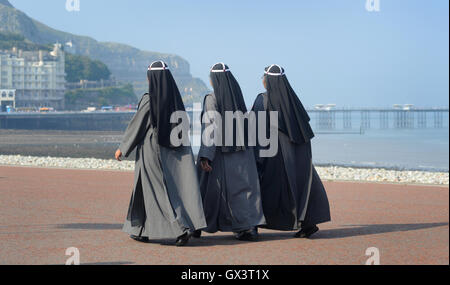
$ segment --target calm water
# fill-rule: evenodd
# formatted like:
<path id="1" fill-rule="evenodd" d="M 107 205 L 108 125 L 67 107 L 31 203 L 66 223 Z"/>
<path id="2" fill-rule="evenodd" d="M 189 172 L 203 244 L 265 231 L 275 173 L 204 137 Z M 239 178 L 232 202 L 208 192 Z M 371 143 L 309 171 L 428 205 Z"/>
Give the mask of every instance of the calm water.
<path id="1" fill-rule="evenodd" d="M 440 171 L 449 171 L 449 131 L 447 118 L 443 129 L 392 129 L 382 130 L 375 128 L 366 131 L 362 134 L 324 134 L 316 129 L 316 137 L 312 140 L 314 162 L 319 165 L 327 165 L 331 164 L 345 166 L 376 167 L 399 169 Z M 0 130 L 0 154 L 13 154 L 43 156 L 70 157 L 90 157 L 111 159 L 122 138 L 123 132 L 51 131 L 14 131 Z M 194 153 L 198 153 L 198 147 L 193 147 Z"/>
<path id="2" fill-rule="evenodd" d="M 369 167 L 375 167 L 406 170 L 449 171 L 449 118 L 448 113 L 443 113 L 442 128 L 434 128 L 434 120 L 432 112 L 427 114 L 426 129 L 417 128 L 418 118 L 413 118 L 414 129 L 396 129 L 394 125 L 395 121 L 392 114 L 389 115 L 387 129 L 382 129 L 379 114 L 371 113 L 371 127 L 360 134 L 362 122 L 358 114 L 353 114 L 351 130 L 344 130 L 344 122 L 341 114 L 335 117 L 335 129 L 331 134 L 327 131 L 321 130 L 318 125 L 319 120 L 317 114 L 311 114 L 311 125 L 315 130 L 316 136 L 312 142 L 314 163 L 318 165 L 331 165 Z M 195 154 L 199 148 L 193 148 Z"/>
<path id="3" fill-rule="evenodd" d="M 398 169 L 442 171 L 449 171 L 449 118 L 448 113 L 444 113 L 442 119 L 442 128 L 434 128 L 434 120 L 432 112 L 427 114 L 426 128 L 417 128 L 418 122 L 417 114 L 413 119 L 414 129 L 397 129 L 393 126 L 395 121 L 391 113 L 388 122 L 388 129 L 382 129 L 378 113 L 373 113 L 371 117 L 371 126 L 362 135 L 356 134 L 321 134 L 319 130 L 316 131 L 317 135 L 313 142 L 313 157 L 316 164 L 327 164 L 372 167 L 378 167 Z M 362 124 L 361 120 L 358 115 L 354 114 L 352 120 L 353 131 L 357 131 Z M 343 129 L 343 118 L 336 117 L 336 129 Z M 317 116 L 312 116 L 311 125 L 317 129 Z"/>
<path id="4" fill-rule="evenodd" d="M 364 134 L 324 134 L 319 131 L 316 132 L 316 136 L 312 142 L 314 163 L 318 165 L 330 165 L 368 167 L 375 167 L 406 170 L 449 171 L 449 128 L 442 129 L 423 129 L 401 130 L 387 129 L 389 130 L 366 130 Z M 198 147 L 193 147 L 194 153 L 198 153 Z"/>
<path id="5" fill-rule="evenodd" d="M 377 167 L 401 169 L 410 169 L 438 171 L 449 171 L 449 127 L 442 129 L 427 129 L 397 130 L 393 129 L 383 130 L 367 130 L 364 135 L 352 134 L 318 134 L 313 140 L 313 156 L 316 164 L 328 164 L 371 167 Z"/>

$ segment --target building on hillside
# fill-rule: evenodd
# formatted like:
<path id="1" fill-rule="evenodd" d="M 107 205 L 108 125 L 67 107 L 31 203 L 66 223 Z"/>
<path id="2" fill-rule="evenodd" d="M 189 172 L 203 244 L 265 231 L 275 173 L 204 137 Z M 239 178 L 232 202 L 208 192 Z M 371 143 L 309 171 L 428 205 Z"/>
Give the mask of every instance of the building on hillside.
<path id="1" fill-rule="evenodd" d="M 56 109 L 64 109 L 65 77 L 65 56 L 60 44 L 55 44 L 53 50 L 49 52 L 45 51 L 24 51 L 14 48 L 8 51 L 0 51 L 0 89 L 15 90 L 15 107 L 52 107 Z"/>

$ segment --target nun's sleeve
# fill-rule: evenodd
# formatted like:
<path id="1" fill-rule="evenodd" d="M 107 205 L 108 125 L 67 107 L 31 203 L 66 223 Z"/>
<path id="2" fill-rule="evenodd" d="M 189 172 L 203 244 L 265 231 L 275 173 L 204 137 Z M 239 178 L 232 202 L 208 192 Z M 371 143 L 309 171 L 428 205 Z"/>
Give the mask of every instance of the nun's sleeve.
<path id="1" fill-rule="evenodd" d="M 264 98 L 263 94 L 259 94 L 255 100 L 254 104 L 252 108 L 252 111 L 256 112 L 261 111 L 265 111 L 264 106 Z"/>
<path id="2" fill-rule="evenodd" d="M 136 113 L 130 122 L 126 130 L 121 144 L 119 148 L 124 156 L 127 158 L 137 145 L 144 139 L 149 126 L 149 110 L 150 108 L 149 95 L 144 95 L 140 102 L 139 107 Z"/>
<path id="3" fill-rule="evenodd" d="M 214 99 L 211 95 L 207 95 L 205 98 L 203 106 L 203 113 L 202 113 L 205 118 L 209 123 L 207 124 L 202 124 L 202 133 L 203 135 L 205 129 L 211 125 L 214 124 L 214 117 L 210 114 L 207 112 L 212 111 L 216 111 L 216 104 Z M 198 156 L 201 158 L 205 158 L 209 160 L 209 161 L 213 161 L 215 157 L 216 150 L 216 146 L 215 145 L 209 146 L 207 146 L 203 144 L 203 140 L 201 140 L 201 145 Z"/>

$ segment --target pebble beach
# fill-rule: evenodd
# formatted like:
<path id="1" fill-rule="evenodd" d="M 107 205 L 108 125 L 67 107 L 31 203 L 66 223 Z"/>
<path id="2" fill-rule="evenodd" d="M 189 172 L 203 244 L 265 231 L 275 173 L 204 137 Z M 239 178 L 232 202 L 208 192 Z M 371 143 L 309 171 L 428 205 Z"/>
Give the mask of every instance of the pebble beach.
<path id="1" fill-rule="evenodd" d="M 357 168 L 349 167 L 327 166 L 326 167 L 318 166 L 316 169 L 322 179 L 329 181 L 344 181 L 367 182 L 392 183 L 412 184 L 433 185 L 449 185 L 449 173 L 447 172 L 406 171 L 377 168 Z M 31 167 L 54 168 L 80 169 L 103 170 L 134 171 L 134 161 L 126 160 L 119 162 L 112 159 L 81 158 L 24 156 L 18 155 L 0 155 L 0 165 L 11 166 L 24 166 Z"/>

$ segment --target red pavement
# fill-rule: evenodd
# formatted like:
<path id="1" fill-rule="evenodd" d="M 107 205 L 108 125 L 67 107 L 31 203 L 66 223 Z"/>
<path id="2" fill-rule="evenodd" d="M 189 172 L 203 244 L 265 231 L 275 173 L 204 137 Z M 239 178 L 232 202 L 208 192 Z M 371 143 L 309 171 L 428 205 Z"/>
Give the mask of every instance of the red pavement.
<path id="1" fill-rule="evenodd" d="M 380 252 L 380 264 L 449 264 L 449 187 L 441 187 L 331 182 L 325 182 L 330 201 L 333 221 L 320 226 L 322 230 L 309 240 L 292 238 L 292 232 L 262 231 L 260 241 L 256 243 L 238 242 L 229 233 L 219 233 L 191 240 L 188 247 L 178 248 L 172 245 L 171 241 L 156 241 L 148 244 L 136 243 L 120 230 L 126 214 L 134 175 L 130 172 L 96 171 L 10 167 L 0 167 L 0 264 L 64 264 L 67 258 L 65 252 L 67 247 L 78 247 L 82 264 L 364 264 L 367 259 L 365 252 L 368 247 L 377 247 Z"/>

